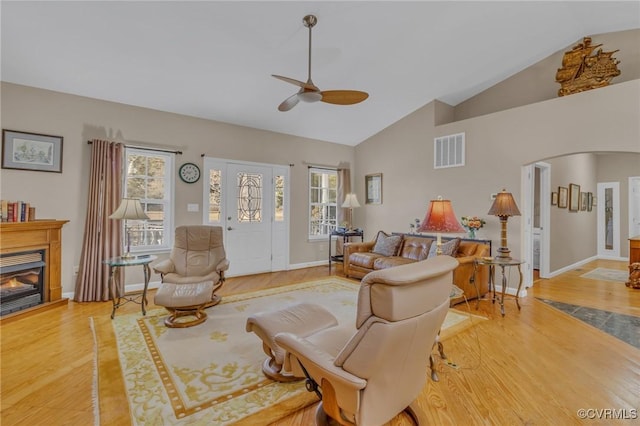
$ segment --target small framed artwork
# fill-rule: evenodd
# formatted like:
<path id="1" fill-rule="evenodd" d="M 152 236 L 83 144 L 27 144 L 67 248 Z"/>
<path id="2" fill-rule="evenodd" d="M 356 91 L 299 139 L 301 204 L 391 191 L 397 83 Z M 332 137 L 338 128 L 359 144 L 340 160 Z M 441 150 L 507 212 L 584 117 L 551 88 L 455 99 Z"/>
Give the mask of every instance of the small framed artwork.
<path id="1" fill-rule="evenodd" d="M 573 211 L 577 212 L 580 208 L 580 185 L 574 184 L 569 184 L 569 197 L 568 201 L 569 205 L 569 211 Z"/>
<path id="2" fill-rule="evenodd" d="M 33 133 L 15 131 L 3 129 L 2 148 L 2 168 L 62 173 L 62 159 L 63 137 Z"/>
<path id="3" fill-rule="evenodd" d="M 588 200 L 588 193 L 584 192 L 581 192 L 580 195 L 580 209 L 581 211 L 585 211 L 587 210 Z"/>
<path id="4" fill-rule="evenodd" d="M 554 206 L 558 204 L 558 192 L 552 192 L 551 195 L 551 205 Z"/>
<path id="5" fill-rule="evenodd" d="M 382 204 L 382 173 L 375 174 L 365 175 L 365 200 L 366 204 Z"/>
<path id="6" fill-rule="evenodd" d="M 558 207 L 561 208 L 567 208 L 568 204 L 568 188 L 566 187 L 558 187 Z"/>
<path id="7" fill-rule="evenodd" d="M 587 195 L 587 211 L 591 212 L 593 207 L 594 201 L 593 193 L 592 192 L 588 192 Z"/>

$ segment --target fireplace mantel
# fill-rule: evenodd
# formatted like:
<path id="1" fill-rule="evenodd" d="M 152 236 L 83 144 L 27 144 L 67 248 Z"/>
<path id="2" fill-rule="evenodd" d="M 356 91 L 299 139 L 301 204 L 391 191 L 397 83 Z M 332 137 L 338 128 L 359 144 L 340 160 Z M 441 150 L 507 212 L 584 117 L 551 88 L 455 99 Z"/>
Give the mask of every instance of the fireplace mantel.
<path id="1" fill-rule="evenodd" d="M 0 222 L 0 254 L 19 252 L 33 250 L 44 250 L 46 264 L 44 282 L 44 296 L 42 304 L 18 312 L 7 314 L 1 318 L 2 323 L 12 318 L 36 311 L 67 303 L 68 299 L 62 299 L 61 271 L 62 235 L 62 226 L 69 221 L 48 219 L 25 222 Z"/>

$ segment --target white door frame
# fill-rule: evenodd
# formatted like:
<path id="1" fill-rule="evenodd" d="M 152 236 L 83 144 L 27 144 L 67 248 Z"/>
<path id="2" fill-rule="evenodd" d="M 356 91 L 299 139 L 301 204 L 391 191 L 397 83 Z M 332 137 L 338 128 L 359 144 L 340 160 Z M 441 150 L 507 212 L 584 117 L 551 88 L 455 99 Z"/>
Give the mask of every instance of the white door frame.
<path id="1" fill-rule="evenodd" d="M 221 197 L 220 216 L 220 221 L 209 221 L 209 187 L 208 182 L 210 170 L 221 170 L 222 174 L 221 186 L 224 192 L 227 176 L 227 168 L 228 164 L 251 166 L 267 167 L 272 169 L 272 176 L 284 176 L 284 221 L 275 222 L 272 211 L 270 216 L 272 241 L 270 245 L 272 251 L 271 272 L 289 269 L 290 202 L 290 166 L 264 163 L 241 161 L 209 157 L 204 157 L 203 162 L 203 224 L 223 226 L 224 232 L 224 242 L 227 246 L 228 233 L 226 197 L 223 193 Z M 268 197 L 275 196 L 272 190 Z M 273 183 L 269 187 L 274 188 Z"/>
<path id="2" fill-rule="evenodd" d="M 534 176 L 536 167 L 540 170 L 540 186 L 539 190 L 540 196 L 540 225 L 541 229 L 540 234 L 540 278 L 546 278 L 550 276 L 550 197 L 550 186 L 551 164 L 543 162 L 537 162 L 532 164 L 523 166 L 521 178 L 522 186 L 522 211 L 523 219 L 521 223 L 522 229 L 521 255 L 525 265 L 523 273 L 523 281 L 524 287 L 528 287 L 532 285 L 533 281 L 533 254 L 534 250 L 533 225 L 533 218 L 535 182 Z"/>
<path id="3" fill-rule="evenodd" d="M 614 259 L 618 260 L 620 257 L 620 199 L 619 182 L 603 182 L 597 184 L 597 254 L 599 258 Z M 606 223 L 605 220 L 605 189 L 610 188 L 613 190 L 613 203 L 612 207 L 613 211 L 612 249 L 606 249 L 605 232 Z"/>
<path id="4" fill-rule="evenodd" d="M 637 229 L 640 225 L 640 176 L 629 177 L 628 192 L 628 210 L 629 208 L 628 219 L 629 228 L 628 239 L 640 235 L 640 230 Z"/>

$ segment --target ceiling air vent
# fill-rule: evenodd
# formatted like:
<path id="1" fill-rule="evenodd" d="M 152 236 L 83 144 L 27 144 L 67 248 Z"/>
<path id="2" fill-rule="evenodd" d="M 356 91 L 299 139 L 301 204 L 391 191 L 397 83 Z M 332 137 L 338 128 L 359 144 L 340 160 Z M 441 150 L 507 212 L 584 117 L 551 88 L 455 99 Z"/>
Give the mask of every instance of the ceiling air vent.
<path id="1" fill-rule="evenodd" d="M 464 166 L 465 162 L 465 133 L 456 134 L 434 138 L 434 169 L 442 168 Z"/>

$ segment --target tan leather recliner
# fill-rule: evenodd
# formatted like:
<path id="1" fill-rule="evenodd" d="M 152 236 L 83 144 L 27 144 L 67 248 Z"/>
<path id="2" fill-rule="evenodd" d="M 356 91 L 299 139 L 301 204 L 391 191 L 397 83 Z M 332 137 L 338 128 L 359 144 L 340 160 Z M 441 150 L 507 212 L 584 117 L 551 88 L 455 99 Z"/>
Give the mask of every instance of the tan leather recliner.
<path id="1" fill-rule="evenodd" d="M 221 226 L 192 225 L 190 226 L 180 226 L 175 229 L 174 245 L 169 258 L 164 260 L 153 266 L 154 271 L 161 274 L 163 283 L 186 284 L 192 284 L 213 281 L 213 287 L 211 295 L 211 302 L 207 303 L 206 308 L 219 303 L 220 297 L 214 293 L 223 285 L 225 279 L 224 272 L 228 269 L 229 265 L 223 244 L 223 231 Z"/>
<path id="2" fill-rule="evenodd" d="M 370 425 L 382 425 L 404 410 L 419 424 L 424 423 L 424 415 L 413 402 L 425 386 L 431 350 L 447 313 L 452 285 L 452 271 L 459 263 L 451 256 L 439 256 L 422 261 L 369 273 L 363 278 L 359 292 L 355 328 L 350 324 L 331 327 L 303 338 L 291 333 L 278 333 L 274 339 L 287 353 L 285 361 L 296 375 L 304 375 L 301 364 L 310 376 L 321 388 L 323 397 L 316 414 L 316 421 L 320 423 L 325 420 L 327 415 L 343 424 Z"/>

